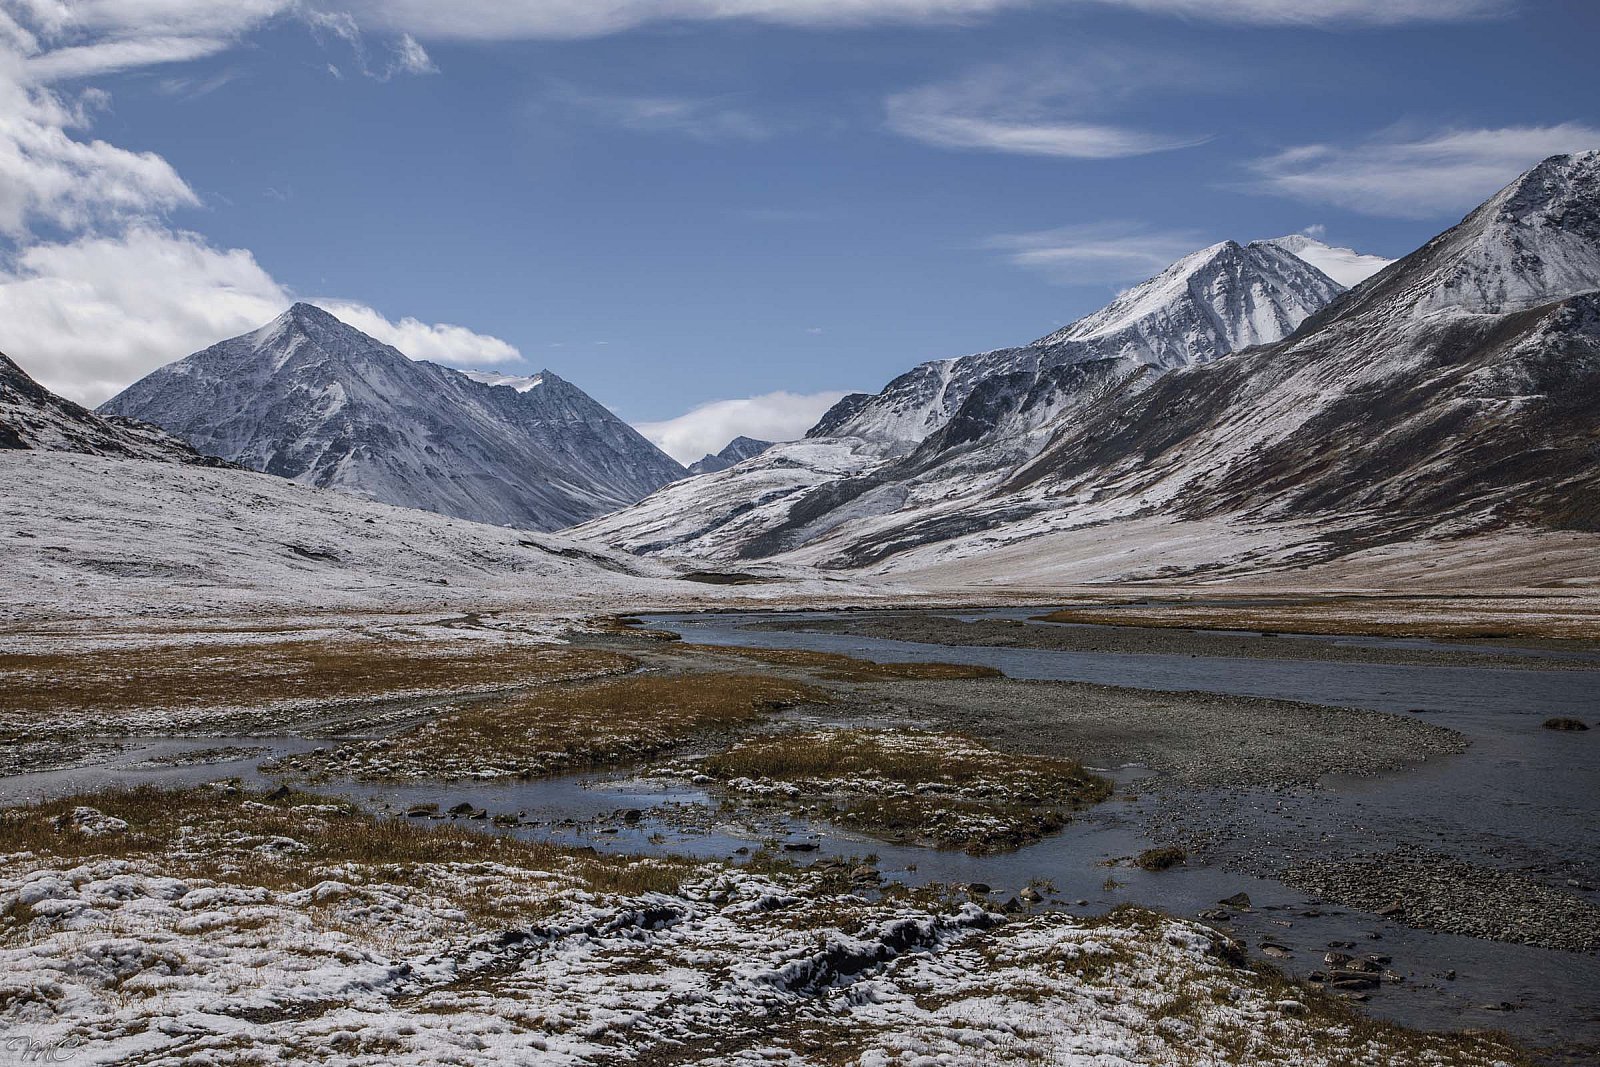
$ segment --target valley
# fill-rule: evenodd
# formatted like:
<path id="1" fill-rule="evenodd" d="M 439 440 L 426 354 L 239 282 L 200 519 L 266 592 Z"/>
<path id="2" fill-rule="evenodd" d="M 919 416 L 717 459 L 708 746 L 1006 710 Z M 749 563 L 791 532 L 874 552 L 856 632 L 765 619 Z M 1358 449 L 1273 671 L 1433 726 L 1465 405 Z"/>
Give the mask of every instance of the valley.
<path id="1" fill-rule="evenodd" d="M 156 1044 L 189 1055 L 291 1049 L 358 1019 L 385 1018 L 384 1055 L 427 1061 L 471 1031 L 487 1058 L 537 1047 L 577 1064 L 731 1041 L 736 1028 L 775 1048 L 937 1050 L 951 1041 L 1047 1059 L 1090 1033 L 1150 1062 L 1167 1062 L 1184 1027 L 1250 1026 L 1255 1062 L 1316 1063 L 1355 1053 L 1398 1063 L 1582 1062 L 1600 1038 L 1586 1012 L 1600 934 L 1588 737 L 1540 729 L 1546 713 L 1593 717 L 1594 653 L 1527 639 L 1340 638 L 1037 622 L 1055 604 L 1024 608 L 655 615 L 627 624 L 500 612 L 77 637 L 50 646 L 99 666 L 41 705 L 19 686 L 45 663 L 8 658 L 5 729 L 15 740 L 79 739 L 0 778 L 9 835 L 39 819 L 56 820 L 1 890 L 35 916 L 0 939 L 15 969 L 49 951 L 55 986 L 87 998 L 69 1029 L 110 1053 L 149 1044 L 91 1009 L 97 979 L 74 963 L 112 931 L 146 930 L 170 962 L 133 964 L 138 984 L 171 967 L 167 998 L 228 988 L 230 962 L 289 921 L 319 932 L 299 953 L 308 967 L 344 937 L 371 976 L 322 969 L 228 996 L 249 1021 L 197 1025 Z M 778 968 L 825 957 L 846 970 L 787 985 L 704 966 L 723 952 Z M 1124 946 L 1094 970 L 976 963 L 1020 939 L 1068 959 Z M 1027 776 L 1042 759 L 1107 787 L 1055 801 Z M 576 974 L 634 974 L 602 1016 L 574 999 Z M 389 826 L 395 852 L 344 856 L 337 834 L 365 818 Z M 1504 1030 L 1522 1050 L 1383 1028 L 1390 1023 L 1439 1031 Z M 187 696 L 198 677 L 250 679 L 221 705 Z M 628 959 L 645 948 L 702 962 L 642 972 Z M 176 833 L 178 866 L 149 867 L 139 851 Z M 376 907 L 387 915 L 377 943 L 347 923 Z M 141 693 L 122 690 L 119 659 L 141 663 Z M 315 672 L 329 669 L 360 687 L 333 694 Z M 1226 598 L 1182 598 L 1186 610 L 1227 610 Z M 168 823 L 156 828 L 139 806 L 158 795 Z M 1020 981 L 1038 989 L 1026 1003 L 997 994 Z M 1529 780 L 1565 782 L 1529 805 Z M 1385 960 L 1368 974 L 1324 959 Z M 1123 992 L 1087 1014 L 1107 981 Z M 961 786 L 956 750 L 978 770 Z M 573 939 L 571 923 L 615 932 Z M 851 756 L 819 758 L 834 736 Z M 535 883 L 497 881 L 538 869 Z"/>
<path id="2" fill-rule="evenodd" d="M 103 1064 L 407 1064 L 1199 1067 L 1568 1067 L 1600 1057 L 1600 760 L 1600 535 L 1593 488 L 1600 353 L 1600 152 L 1549 156 L 1413 253 L 1393 261 L 1294 237 L 1206 245 L 1036 341 L 916 365 L 875 393 L 848 394 L 794 440 L 738 436 L 688 467 L 553 372 L 458 371 L 410 356 L 310 302 L 151 372 L 92 412 L 0 361 L 0 1019 L 5 1039 Z"/>

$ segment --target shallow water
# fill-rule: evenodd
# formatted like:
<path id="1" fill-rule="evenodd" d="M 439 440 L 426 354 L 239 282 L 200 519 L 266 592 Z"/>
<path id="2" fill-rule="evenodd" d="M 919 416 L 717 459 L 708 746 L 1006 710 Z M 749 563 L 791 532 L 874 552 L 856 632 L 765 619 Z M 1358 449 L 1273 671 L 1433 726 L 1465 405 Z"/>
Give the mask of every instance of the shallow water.
<path id="1" fill-rule="evenodd" d="M 986 857 L 885 844 L 859 834 L 799 820 L 754 824 L 718 810 L 717 797 L 686 783 L 610 774 L 526 781 L 388 786 L 346 781 L 317 787 L 396 814 L 417 803 L 468 804 L 522 820 L 516 827 L 469 822 L 482 830 L 621 852 L 733 858 L 779 840 L 816 845 L 793 859 L 875 856 L 884 876 L 910 882 L 987 883 L 1000 903 L 1036 879 L 1053 883 L 1052 906 L 1093 915 L 1120 903 L 1138 903 L 1189 917 L 1242 889 L 1256 906 L 1227 925 L 1257 956 L 1265 939 L 1290 952 L 1270 961 L 1294 974 L 1318 969 L 1329 941 L 1355 941 L 1357 952 L 1384 952 L 1407 981 L 1382 988 L 1367 1007 L 1376 1015 L 1431 1029 L 1498 1028 L 1536 1045 L 1600 1045 L 1600 958 L 1422 931 L 1333 906 L 1315 905 L 1307 895 L 1270 879 L 1199 864 L 1154 874 L 1116 863 L 1155 843 L 1144 835 L 1156 801 L 1113 800 L 1084 813 L 1062 833 L 1012 853 Z M 864 615 L 656 615 L 649 622 L 699 643 L 834 651 L 874 660 L 959 662 L 997 667 L 1013 678 L 1085 681 L 1162 690 L 1196 690 L 1398 711 L 1425 708 L 1430 720 L 1468 735 L 1470 751 L 1390 775 L 1328 779 L 1314 795 L 1241 794 L 1224 797 L 1244 847 L 1291 824 L 1332 852 L 1376 852 L 1415 846 L 1501 867 L 1586 871 L 1585 882 L 1600 882 L 1600 731 L 1567 736 L 1538 728 L 1549 714 L 1600 717 L 1596 672 L 1373 665 L 1308 661 L 1097 653 L 920 644 L 844 635 L 750 629 L 753 623 Z M 268 756 L 331 743 L 295 737 L 245 737 L 137 742 L 100 765 L 0 779 L 0 802 L 13 803 L 116 785 L 193 784 L 234 776 L 254 786 L 271 782 L 256 766 Z M 269 750 L 238 759 L 186 767 L 143 767 L 152 756 L 226 745 Z M 1373 638 L 1338 638 L 1339 643 L 1418 648 L 1434 643 Z M 951 616 L 1027 618 L 1038 608 Z M 1110 769 L 1121 785 L 1136 782 L 1141 770 Z M 1509 1014 L 1483 1010 L 1502 1001 L 1519 1006 Z M 627 808 L 644 812 L 635 823 L 618 817 Z"/>
<path id="2" fill-rule="evenodd" d="M 1412 713 L 1465 734 L 1473 744 L 1464 755 L 1431 760 L 1407 771 L 1368 777 L 1330 777 L 1314 795 L 1228 797 L 1229 815 L 1240 829 L 1242 846 L 1294 824 L 1297 838 L 1318 840 L 1327 853 L 1424 849 L 1503 868 L 1578 874 L 1585 885 L 1600 881 L 1600 731 L 1574 735 L 1544 730 L 1540 724 L 1550 715 L 1600 716 L 1600 677 L 1591 670 L 1527 670 L 1111 653 L 922 644 L 841 634 L 751 629 L 752 622 L 864 617 L 856 613 L 669 615 L 648 620 L 697 643 L 830 651 L 880 661 L 937 661 L 992 666 L 1017 679 L 1080 681 L 1168 691 L 1194 690 Z M 1006 856 L 990 857 L 875 847 L 887 867 L 915 863 L 919 879 L 984 882 L 1011 892 L 1034 878 L 1051 878 L 1068 900 L 1087 899 L 1090 911 L 1128 900 L 1188 916 L 1243 888 L 1258 907 L 1231 925 L 1255 949 L 1268 937 L 1292 951 L 1271 961 L 1295 974 L 1317 969 L 1329 941 L 1356 941 L 1357 951 L 1389 954 L 1407 982 L 1383 987 L 1368 1007 L 1376 1014 L 1427 1028 L 1501 1028 L 1533 1043 L 1600 1045 L 1600 958 L 1418 930 L 1333 906 L 1317 905 L 1323 916 L 1307 917 L 1311 898 L 1276 881 L 1195 865 L 1157 874 L 1100 864 L 1150 847 L 1136 806 L 1119 801 L 1103 805 L 1058 836 Z M 1470 646 L 1413 639 L 1303 637 L 1373 647 L 1460 649 Z M 1036 609 L 948 613 L 956 618 L 1030 618 Z M 1488 1012 L 1482 1005 L 1517 1004 L 1515 1012 Z M 1531 659 L 1562 654 L 1527 649 Z M 1108 874 L 1123 885 L 1103 889 Z"/>

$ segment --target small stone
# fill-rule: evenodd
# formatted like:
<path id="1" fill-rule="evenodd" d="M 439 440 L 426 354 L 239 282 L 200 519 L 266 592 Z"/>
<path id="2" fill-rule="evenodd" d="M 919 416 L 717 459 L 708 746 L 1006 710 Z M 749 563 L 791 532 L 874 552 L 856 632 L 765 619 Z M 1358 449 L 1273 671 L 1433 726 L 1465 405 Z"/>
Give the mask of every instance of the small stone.
<path id="1" fill-rule="evenodd" d="M 621 817 L 625 822 L 630 824 L 639 822 L 643 817 L 643 811 L 637 808 L 624 810 Z"/>
<path id="2" fill-rule="evenodd" d="M 979 895 L 986 895 L 992 892 L 992 887 L 986 883 L 974 882 L 969 885 L 968 889 L 971 893 Z"/>
<path id="3" fill-rule="evenodd" d="M 456 816 L 470 815 L 474 810 L 474 806 L 466 802 L 461 802 L 448 809 L 448 815 Z"/>
<path id="4" fill-rule="evenodd" d="M 1579 719 L 1568 717 L 1553 717 L 1544 721 L 1543 727 L 1548 730 L 1567 732 L 1580 732 L 1589 730 L 1588 724 Z"/>
<path id="5" fill-rule="evenodd" d="M 1042 903 L 1044 896 L 1031 886 L 1023 888 L 1019 893 L 1019 897 L 1022 901 L 1031 904 Z"/>
<path id="6" fill-rule="evenodd" d="M 1219 903 L 1228 907 L 1243 911 L 1248 910 L 1252 907 L 1252 903 L 1251 899 L 1247 893 L 1241 891 L 1229 897 L 1220 900 Z"/>
<path id="7" fill-rule="evenodd" d="M 816 851 L 819 847 L 817 843 L 812 841 L 789 841 L 782 844 L 783 850 L 791 852 L 809 852 Z"/>

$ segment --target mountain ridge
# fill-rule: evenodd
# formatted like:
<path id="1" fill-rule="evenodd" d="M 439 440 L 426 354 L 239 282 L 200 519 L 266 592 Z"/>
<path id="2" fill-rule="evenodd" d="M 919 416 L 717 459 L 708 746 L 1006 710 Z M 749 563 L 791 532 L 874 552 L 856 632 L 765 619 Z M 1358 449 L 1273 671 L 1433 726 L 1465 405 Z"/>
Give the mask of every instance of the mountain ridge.
<path id="1" fill-rule="evenodd" d="M 547 370 L 508 389 L 433 363 L 412 360 L 313 305 L 300 302 L 259 329 L 219 343 L 151 373 L 103 405 L 100 412 L 140 418 L 247 467 L 323 488 L 337 488 L 376 500 L 494 524 L 541 530 L 556 529 L 628 504 L 684 474 L 685 470 L 577 387 Z"/>

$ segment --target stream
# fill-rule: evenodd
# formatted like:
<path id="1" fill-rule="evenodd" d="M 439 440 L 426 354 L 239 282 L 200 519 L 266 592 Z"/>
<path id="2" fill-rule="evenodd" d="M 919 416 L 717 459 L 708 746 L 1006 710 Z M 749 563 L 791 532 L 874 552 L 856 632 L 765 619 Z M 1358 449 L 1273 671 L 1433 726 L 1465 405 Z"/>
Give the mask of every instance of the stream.
<path id="1" fill-rule="evenodd" d="M 1428 1029 L 1498 1028 L 1531 1045 L 1587 1050 L 1549 1063 L 1587 1062 L 1600 1046 L 1600 954 L 1565 952 L 1416 929 L 1327 903 L 1236 863 L 1192 864 L 1156 874 L 1117 862 L 1151 846 L 1156 798 L 1127 798 L 1143 773 L 1142 767 L 1101 768 L 1119 784 L 1118 797 L 1081 814 L 1063 832 L 1008 854 L 980 856 L 888 844 L 832 826 L 776 817 L 760 827 L 718 810 L 719 797 L 684 781 L 639 778 L 626 771 L 511 782 L 385 785 L 338 780 L 316 787 L 380 811 L 399 813 L 416 804 L 469 805 L 521 818 L 517 827 L 473 822 L 484 830 L 620 852 L 737 859 L 767 843 L 799 845 L 795 861 L 874 856 L 883 876 L 913 883 L 987 884 L 999 904 L 1036 879 L 1055 886 L 1049 905 L 1087 916 L 1130 902 L 1190 918 L 1242 890 L 1255 905 L 1223 925 L 1256 955 L 1297 976 L 1320 968 L 1330 942 L 1353 942 L 1357 953 L 1383 953 L 1405 981 L 1376 990 L 1364 1008 L 1379 1017 Z M 826 651 L 877 661 L 939 661 L 996 667 L 1014 679 L 1080 681 L 1157 690 L 1191 690 L 1415 713 L 1468 736 L 1469 751 L 1382 776 L 1328 776 L 1316 790 L 1250 795 L 1189 789 L 1183 803 L 1224 807 L 1241 856 L 1288 823 L 1335 854 L 1422 849 L 1529 874 L 1588 872 L 1571 891 L 1595 902 L 1589 879 L 1600 881 L 1600 730 L 1573 737 L 1538 728 L 1552 714 L 1600 718 L 1600 672 L 1585 670 L 1406 666 L 1305 660 L 1069 652 L 1004 647 L 935 645 L 842 634 L 751 628 L 757 623 L 864 617 L 855 613 L 656 615 L 647 622 L 701 644 Z M 135 741 L 97 765 L 0 778 L 0 802 L 13 803 L 116 785 L 184 785 L 235 777 L 255 786 L 271 784 L 256 766 L 270 756 L 329 744 L 294 736 Z M 184 752 L 227 746 L 248 750 L 191 766 L 151 764 Z M 1383 647 L 1469 647 L 1377 638 L 1291 638 Z M 942 613 L 960 619 L 1016 619 L 1032 624 L 1037 609 Z"/>

